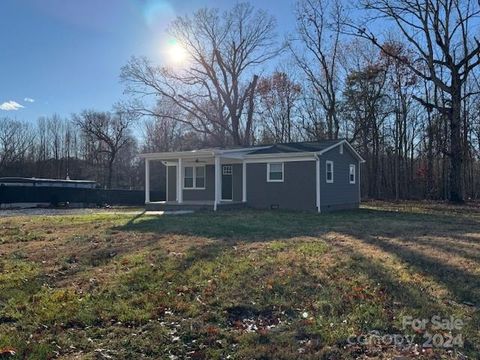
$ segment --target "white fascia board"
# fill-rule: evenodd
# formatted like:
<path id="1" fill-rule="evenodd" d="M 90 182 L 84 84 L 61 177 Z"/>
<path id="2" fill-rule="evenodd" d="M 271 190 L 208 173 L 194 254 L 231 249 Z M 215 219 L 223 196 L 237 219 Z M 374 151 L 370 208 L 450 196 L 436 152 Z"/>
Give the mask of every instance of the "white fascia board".
<path id="1" fill-rule="evenodd" d="M 304 152 L 300 153 L 296 153 L 292 154 L 285 153 L 267 154 L 251 155 L 245 157 L 245 163 L 254 163 L 277 162 L 281 162 L 304 161 L 315 161 L 315 154 L 311 152 Z"/>
<path id="2" fill-rule="evenodd" d="M 254 159 L 267 158 L 290 157 L 295 157 L 310 156 L 314 159 L 314 152 L 289 152 L 291 153 L 285 152 L 281 152 L 277 153 L 257 154 L 247 154 L 244 159 L 251 159 L 256 158 Z"/>
<path id="3" fill-rule="evenodd" d="M 249 148 L 243 148 L 223 150 L 221 149 L 196 150 L 190 151 L 165 152 L 153 153 L 146 153 L 138 155 L 141 158 L 155 160 L 163 160 L 178 159 L 179 157 L 187 159 L 188 158 L 207 157 L 222 156 L 235 158 L 242 159 L 244 155 L 251 151 L 267 148 L 269 147 L 251 147 Z"/>
<path id="4" fill-rule="evenodd" d="M 143 158 L 153 160 L 168 160 L 181 158 L 185 158 L 185 159 L 189 158 L 212 157 L 214 156 L 214 151 L 183 151 L 179 152 L 171 152 L 153 153 L 149 153 L 139 154 L 140 158 Z"/>
<path id="5" fill-rule="evenodd" d="M 220 150 L 216 150 L 214 151 L 219 153 L 217 154 L 226 154 L 237 153 L 242 154 L 247 153 L 251 151 L 259 150 L 269 148 L 272 146 L 270 145 L 268 146 L 263 146 L 244 148 L 232 149 Z"/>
<path id="6" fill-rule="evenodd" d="M 320 155 L 321 155 L 333 149 L 334 148 L 343 144 L 348 146 L 348 147 L 352 152 L 358 159 L 361 163 L 365 162 L 365 161 L 361 156 L 351 145 L 347 140 L 343 140 L 322 150 L 317 153 Z"/>

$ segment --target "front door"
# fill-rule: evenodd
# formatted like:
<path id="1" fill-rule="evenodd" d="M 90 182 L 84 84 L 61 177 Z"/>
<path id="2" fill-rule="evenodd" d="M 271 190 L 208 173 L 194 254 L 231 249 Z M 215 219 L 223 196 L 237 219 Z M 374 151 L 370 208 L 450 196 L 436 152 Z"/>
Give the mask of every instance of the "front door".
<path id="1" fill-rule="evenodd" d="M 222 165 L 222 195 L 221 200 L 225 201 L 229 201 L 233 200 L 232 194 L 233 192 L 233 180 L 232 182 L 233 166 L 231 165 Z"/>

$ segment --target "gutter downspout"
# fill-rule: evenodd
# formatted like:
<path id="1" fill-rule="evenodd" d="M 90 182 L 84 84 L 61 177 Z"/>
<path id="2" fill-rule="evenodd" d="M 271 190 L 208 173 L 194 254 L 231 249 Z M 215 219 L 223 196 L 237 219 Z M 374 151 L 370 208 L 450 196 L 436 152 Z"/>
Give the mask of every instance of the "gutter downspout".
<path id="1" fill-rule="evenodd" d="M 316 160 L 316 200 L 317 212 L 320 213 L 321 213 L 320 186 L 320 156 L 316 153 L 314 153 L 314 156 Z"/>

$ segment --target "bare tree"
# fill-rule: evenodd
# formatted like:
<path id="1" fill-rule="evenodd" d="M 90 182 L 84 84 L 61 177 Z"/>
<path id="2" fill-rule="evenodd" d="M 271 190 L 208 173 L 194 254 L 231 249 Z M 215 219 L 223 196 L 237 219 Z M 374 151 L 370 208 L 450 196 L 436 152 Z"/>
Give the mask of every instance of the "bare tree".
<path id="1" fill-rule="evenodd" d="M 144 119 L 143 128 L 144 150 L 148 152 L 165 152 L 178 150 L 180 148 L 180 144 L 182 124 L 175 122 L 170 119 L 154 118 Z"/>
<path id="2" fill-rule="evenodd" d="M 385 87 L 387 75 L 386 68 L 380 62 L 370 63 L 370 62 L 355 70 L 348 74 L 343 95 L 344 99 L 343 109 L 343 115 L 353 124 L 353 134 L 351 140 L 356 142 L 363 155 L 367 161 L 366 166 L 367 181 L 363 185 L 368 191 L 368 195 L 375 198 L 381 196 L 381 186 L 380 186 L 382 171 L 382 152 L 384 139 L 382 131 L 386 119 L 391 112 L 391 110 Z"/>
<path id="3" fill-rule="evenodd" d="M 4 171 L 4 168 L 16 162 L 22 161 L 30 150 L 33 149 L 34 140 L 34 136 L 30 128 L 27 124 L 20 121 L 7 118 L 2 118 L 0 121 L 0 171 Z"/>
<path id="4" fill-rule="evenodd" d="M 394 118 L 392 129 L 392 133 L 394 149 L 394 176 L 395 200 L 399 200 L 401 194 L 406 188 L 407 178 L 411 173 L 407 166 L 406 158 L 410 153 L 412 121 L 414 117 L 410 114 L 414 108 L 412 105 L 414 95 L 417 89 L 417 77 L 412 72 L 406 64 L 414 61 L 411 52 L 410 54 L 402 43 L 395 41 L 389 41 L 384 45 L 389 53 L 396 54 L 395 58 L 380 52 L 380 60 L 387 72 L 387 92 L 391 102 L 393 102 Z M 401 57 L 401 62 L 396 59 Z"/>
<path id="5" fill-rule="evenodd" d="M 370 10 L 378 14 L 382 18 L 394 24 L 415 53 L 418 60 L 413 63 L 404 63 L 420 78 L 433 82 L 436 87 L 448 97 L 446 105 L 436 102 L 430 102 L 427 98 L 417 96 L 416 99 L 428 109 L 435 109 L 448 116 L 449 124 L 450 190 L 450 200 L 456 202 L 462 202 L 464 198 L 462 175 L 462 165 L 465 156 L 462 141 L 462 102 L 468 97 L 477 92 L 464 92 L 464 85 L 472 71 L 480 64 L 480 40 L 474 37 L 475 30 L 478 26 L 478 17 L 480 13 L 480 5 L 478 1 L 472 0 L 364 0 L 363 5 L 364 9 Z M 349 24 L 356 29 L 356 35 L 367 39 L 380 48 L 388 55 L 402 61 L 398 54 L 391 52 L 377 36 L 364 25 L 357 26 Z"/>
<path id="6" fill-rule="evenodd" d="M 251 143 L 254 108 L 254 97 L 258 79 L 255 70 L 277 54 L 279 50 L 275 42 L 275 20 L 264 11 L 256 10 L 249 3 L 239 3 L 222 15 L 218 9 L 201 9 L 192 16 L 179 17 L 170 25 L 169 32 L 187 52 L 189 58 L 184 68 L 161 68 L 152 64 L 146 59 L 133 58 L 122 70 L 122 79 L 127 85 L 127 92 L 138 96 L 155 95 L 157 99 L 172 101 L 179 110 L 175 113 L 163 113 L 161 107 L 152 108 L 141 104 L 135 108 L 139 113 L 168 118 L 186 124 L 191 127 L 194 131 L 215 136 L 220 144 L 226 140 L 219 137 L 223 130 L 229 137 L 231 142 L 236 145 Z"/>
<path id="7" fill-rule="evenodd" d="M 90 111 L 84 111 L 79 115 L 74 115 L 74 121 L 88 139 L 93 142 L 96 142 L 95 149 L 98 154 L 102 154 L 106 156 L 106 164 L 108 173 L 107 182 L 107 187 L 111 189 L 112 185 L 113 166 L 119 151 L 132 142 L 132 138 L 130 132 L 130 128 L 134 120 L 130 114 L 122 112 L 117 112 L 113 114 L 106 112 L 97 112 L 89 110 Z"/>
<path id="8" fill-rule="evenodd" d="M 293 55 L 318 97 L 318 101 L 325 113 L 327 129 L 327 136 L 331 139 L 338 138 L 340 128 L 337 116 L 339 103 L 338 98 L 339 87 L 338 66 L 338 58 L 340 43 L 341 27 L 344 9 L 339 1 L 330 2 L 326 0 L 300 0 L 297 5 L 297 26 L 301 48 L 305 51 L 299 51 L 294 44 L 289 45 Z"/>
<path id="9" fill-rule="evenodd" d="M 284 72 L 276 71 L 271 76 L 260 79 L 257 90 L 258 94 L 257 99 L 259 104 L 258 109 L 264 133 L 264 140 L 271 142 L 288 142 L 292 141 L 295 128 L 294 123 L 296 106 L 299 101 L 301 93 L 301 86 L 295 82 Z"/>
<path id="10" fill-rule="evenodd" d="M 49 141 L 49 146 L 52 154 L 55 161 L 55 177 L 60 178 L 61 165 L 60 160 L 64 144 L 63 141 L 63 130 L 64 125 L 63 121 L 58 114 L 55 114 L 51 117 L 47 117 L 46 120 L 47 130 L 47 134 Z"/>

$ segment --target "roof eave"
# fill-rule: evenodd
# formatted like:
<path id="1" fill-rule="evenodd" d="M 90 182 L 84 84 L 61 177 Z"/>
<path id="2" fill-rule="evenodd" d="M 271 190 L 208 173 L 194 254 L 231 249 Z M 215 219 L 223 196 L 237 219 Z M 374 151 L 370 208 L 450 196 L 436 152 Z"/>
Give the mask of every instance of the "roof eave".
<path id="1" fill-rule="evenodd" d="M 221 150 L 223 149 L 201 150 L 183 151 L 169 152 L 147 153 L 140 154 L 138 157 L 151 160 L 153 159 L 162 160 L 169 160 L 181 158 L 211 157 L 218 156 L 238 156 L 243 155 L 253 150 L 258 150 L 268 148 L 269 146 L 265 147 L 254 147 L 233 149 Z"/>
<path id="2" fill-rule="evenodd" d="M 289 152 L 291 153 L 285 152 L 277 152 L 279 153 L 258 154 L 249 154 L 245 155 L 245 159 L 260 158 L 270 159 L 271 158 L 277 158 L 294 157 L 298 157 L 313 156 L 314 152 Z"/>

